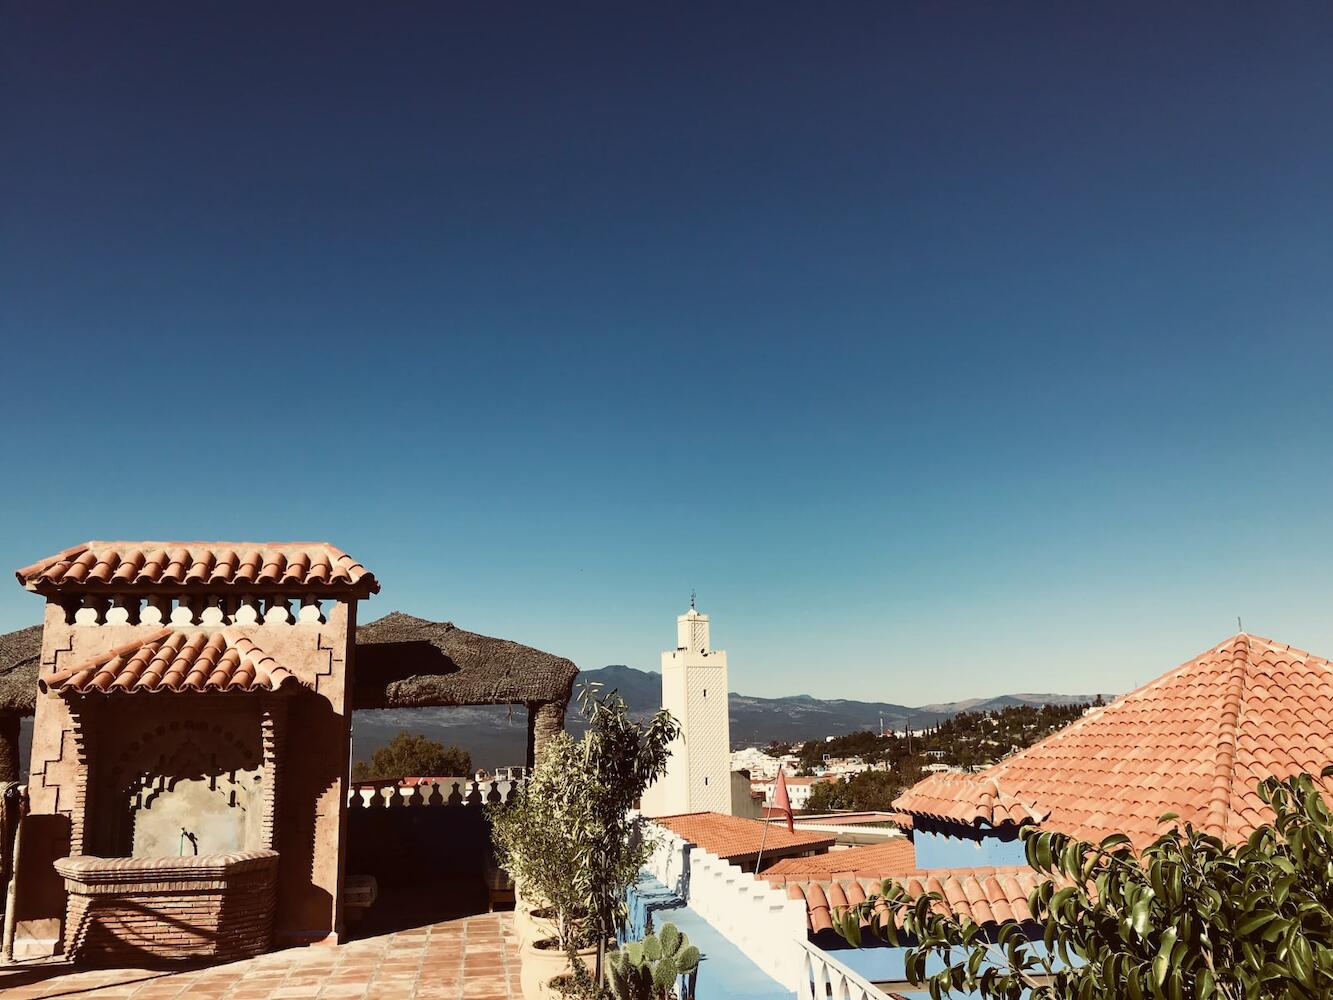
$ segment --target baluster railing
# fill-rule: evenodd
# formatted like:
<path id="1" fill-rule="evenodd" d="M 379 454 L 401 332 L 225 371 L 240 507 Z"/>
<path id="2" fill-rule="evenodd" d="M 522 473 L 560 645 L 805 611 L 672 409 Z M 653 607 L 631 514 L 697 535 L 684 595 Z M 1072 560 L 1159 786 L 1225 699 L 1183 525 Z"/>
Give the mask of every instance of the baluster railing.
<path id="1" fill-rule="evenodd" d="M 797 988 L 797 1000 L 884 1000 L 888 995 L 865 978 L 807 940 L 798 942 L 802 952 L 802 971 Z"/>

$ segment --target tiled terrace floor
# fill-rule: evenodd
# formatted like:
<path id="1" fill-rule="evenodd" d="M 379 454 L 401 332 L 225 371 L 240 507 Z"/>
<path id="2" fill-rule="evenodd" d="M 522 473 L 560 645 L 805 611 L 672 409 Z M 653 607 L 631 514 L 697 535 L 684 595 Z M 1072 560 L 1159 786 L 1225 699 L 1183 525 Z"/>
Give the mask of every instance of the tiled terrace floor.
<path id="1" fill-rule="evenodd" d="M 517 1000 L 520 996 L 517 944 L 512 932 L 512 913 L 492 913 L 463 917 L 355 941 L 338 947 L 290 949 L 243 961 L 187 971 L 129 969 L 107 970 L 76 970 L 62 964 L 0 966 L 0 996 L 7 1000 L 111 998 L 217 1000 L 298 1000 L 318 998 L 345 1000 Z"/>

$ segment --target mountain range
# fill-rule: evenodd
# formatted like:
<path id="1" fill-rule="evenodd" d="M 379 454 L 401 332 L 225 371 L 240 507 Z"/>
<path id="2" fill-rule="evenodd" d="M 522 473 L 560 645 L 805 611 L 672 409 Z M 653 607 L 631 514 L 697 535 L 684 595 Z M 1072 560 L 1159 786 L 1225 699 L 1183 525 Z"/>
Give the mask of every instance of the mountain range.
<path id="1" fill-rule="evenodd" d="M 805 694 L 770 699 L 733 693 L 729 696 L 732 746 L 764 745 L 773 740 L 796 741 L 880 727 L 901 731 L 910 724 L 916 730 L 965 711 L 989 711 L 1017 705 L 1070 704 L 1093 701 L 1095 694 L 1018 693 L 913 707 L 892 703 L 817 698 Z M 471 751 L 475 765 L 488 767 L 523 762 L 526 738 L 526 711 L 519 705 L 511 710 L 505 707 L 441 708 L 355 712 L 353 723 L 353 759 L 365 759 L 402 729 L 418 732 L 447 744 L 457 744 Z M 618 691 L 635 717 L 646 718 L 659 708 L 661 701 L 661 674 L 623 665 L 613 665 L 581 672 L 577 686 L 589 680 Z M 571 705 L 565 727 L 577 736 L 583 729 L 576 705 Z"/>

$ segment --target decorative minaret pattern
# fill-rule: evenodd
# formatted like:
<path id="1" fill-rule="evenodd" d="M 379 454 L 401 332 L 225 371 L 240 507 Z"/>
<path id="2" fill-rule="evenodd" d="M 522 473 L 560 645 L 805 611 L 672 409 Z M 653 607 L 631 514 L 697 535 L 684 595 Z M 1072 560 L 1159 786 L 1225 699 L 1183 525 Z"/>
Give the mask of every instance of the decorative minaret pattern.
<path id="1" fill-rule="evenodd" d="M 710 649 L 710 617 L 697 611 L 692 596 L 690 609 L 677 618 L 677 649 L 662 653 L 662 704 L 681 725 L 681 737 L 673 744 L 667 774 L 645 793 L 642 810 L 647 814 L 659 816 L 701 811 L 731 813 L 730 760 L 727 659 L 725 651 Z"/>

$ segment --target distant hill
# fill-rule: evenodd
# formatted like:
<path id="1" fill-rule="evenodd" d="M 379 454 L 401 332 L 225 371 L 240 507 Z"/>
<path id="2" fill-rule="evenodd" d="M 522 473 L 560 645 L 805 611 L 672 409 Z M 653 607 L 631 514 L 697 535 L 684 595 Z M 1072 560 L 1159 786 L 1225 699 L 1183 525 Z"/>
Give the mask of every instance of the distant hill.
<path id="1" fill-rule="evenodd" d="M 882 714 L 885 727 L 900 731 L 910 722 L 917 729 L 965 711 L 988 711 L 1018 704 L 1067 704 L 1091 701 L 1096 695 L 1016 694 L 913 707 L 895 704 L 833 699 L 818 699 L 804 694 L 776 699 L 730 694 L 731 737 L 735 745 L 766 745 L 770 740 L 794 741 L 877 728 Z M 354 712 L 353 722 L 353 760 L 365 760 L 402 730 L 420 733 L 446 744 L 456 744 L 470 751 L 475 765 L 489 767 L 523 762 L 526 749 L 526 711 L 522 706 L 404 709 Z M 660 707 L 661 674 L 618 664 L 582 672 L 578 682 L 590 680 L 618 690 L 634 715 L 648 717 Z M 24 719 L 20 744 L 22 773 L 27 774 L 32 719 Z M 577 734 L 583 730 L 576 705 L 571 705 L 566 728 Z"/>
<path id="2" fill-rule="evenodd" d="M 909 725 L 918 729 L 965 711 L 988 711 L 1021 704 L 1074 704 L 1092 701 L 1097 695 L 1072 695 L 1020 693 L 915 707 L 898 704 L 837 699 L 820 699 L 805 694 L 771 699 L 730 693 L 731 738 L 734 744 L 765 744 L 771 740 L 790 741 L 824 737 L 864 729 L 877 730 L 882 716 L 884 727 L 900 731 Z M 652 714 L 660 705 L 661 674 L 620 665 L 581 672 L 580 679 L 601 682 L 606 689 L 617 688 L 632 711 L 640 715 Z M 1108 701 L 1113 695 L 1102 694 Z"/>
<path id="3" fill-rule="evenodd" d="M 957 702 L 941 703 L 922 706 L 915 711 L 928 712 L 941 712 L 952 715 L 967 711 L 980 711 L 984 712 L 1022 705 L 1065 705 L 1089 702 L 1095 699 L 1098 695 L 1065 695 L 1049 693 L 1017 693 L 982 699 L 971 699 Z M 1114 696 L 1103 692 L 1101 697 L 1109 702 Z"/>
<path id="4" fill-rule="evenodd" d="M 878 728 L 882 716 L 884 727 L 900 731 L 909 725 L 918 730 L 964 711 L 987 711 L 1020 704 L 1072 704 L 1092 701 L 1097 695 L 1021 693 L 913 707 L 890 703 L 815 698 L 809 695 L 763 698 L 732 693 L 730 697 L 731 737 L 734 745 L 763 745 L 772 740 L 795 741 Z M 522 762 L 526 745 L 526 711 L 519 705 L 511 711 L 505 707 L 416 709 L 356 712 L 353 721 L 353 760 L 365 759 L 402 729 L 419 732 L 448 744 L 453 742 L 469 750 L 477 766 L 492 766 Z M 661 674 L 619 664 L 581 672 L 578 682 L 593 681 L 618 690 L 635 717 L 648 717 L 660 707 Z M 571 705 L 566 728 L 577 735 L 583 730 L 576 706 Z"/>

